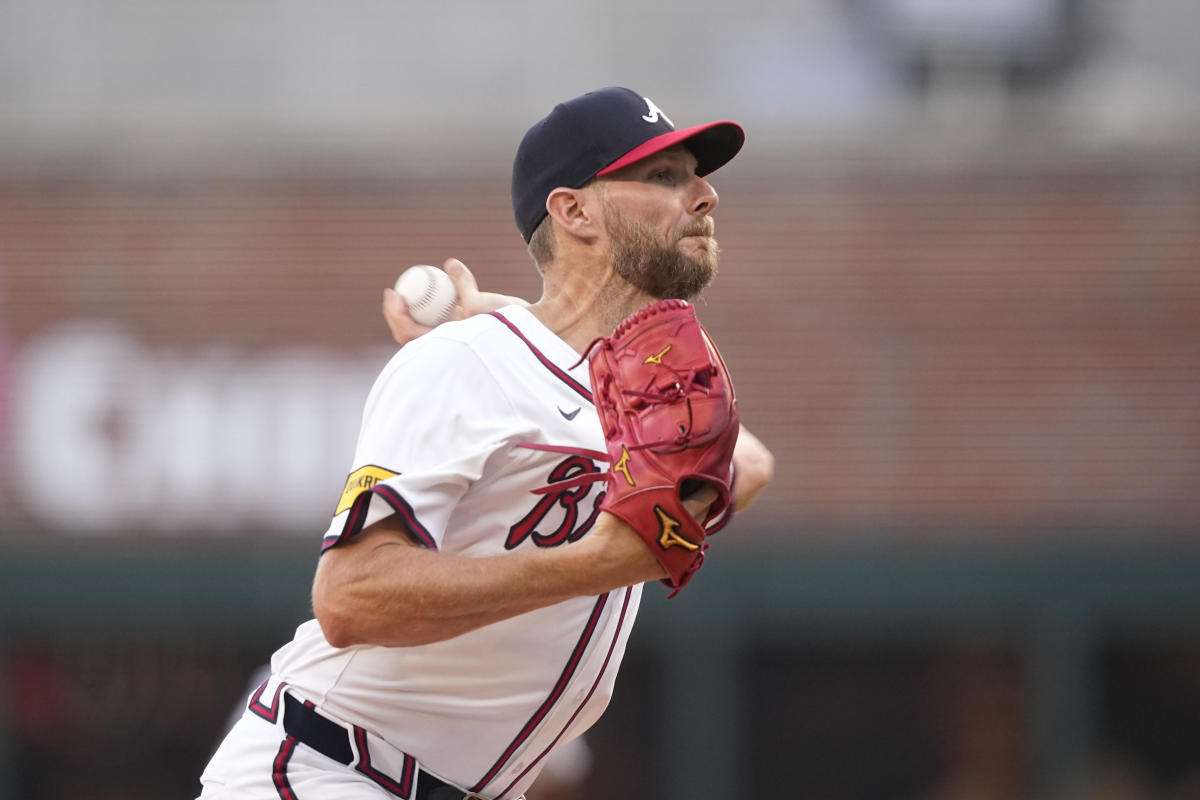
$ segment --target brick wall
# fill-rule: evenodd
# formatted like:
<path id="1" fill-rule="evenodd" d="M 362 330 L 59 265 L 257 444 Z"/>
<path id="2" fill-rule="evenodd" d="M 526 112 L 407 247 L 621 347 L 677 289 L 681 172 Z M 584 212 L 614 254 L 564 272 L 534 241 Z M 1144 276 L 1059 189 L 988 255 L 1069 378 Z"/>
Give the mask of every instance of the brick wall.
<path id="1" fill-rule="evenodd" d="M 731 365 L 745 420 L 776 451 L 779 479 L 752 514 L 764 526 L 780 520 L 814 537 L 894 531 L 921 537 L 996 530 L 1009 537 L 1115 529 L 1189 535 L 1200 519 L 1200 173 L 1112 169 L 1032 173 L 783 172 L 771 175 L 732 174 L 716 182 L 722 198 L 717 230 L 724 249 L 722 272 L 700 310 Z M 9 351 L 56 322 L 79 317 L 117 319 L 148 341 L 179 348 L 225 345 L 249 349 L 296 343 L 346 349 L 387 343 L 377 311 L 380 292 L 404 266 L 458 256 L 472 266 L 483 285 L 535 299 L 540 286 L 510 220 L 505 175 L 485 174 L 474 178 L 223 178 L 195 179 L 43 178 L 0 182 L 0 284 Z"/>

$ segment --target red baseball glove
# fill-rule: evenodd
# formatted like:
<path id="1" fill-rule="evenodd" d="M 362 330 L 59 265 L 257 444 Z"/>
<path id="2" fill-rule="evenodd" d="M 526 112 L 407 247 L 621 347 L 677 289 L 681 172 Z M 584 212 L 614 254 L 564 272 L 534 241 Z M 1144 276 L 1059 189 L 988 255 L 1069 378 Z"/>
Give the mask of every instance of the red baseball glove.
<path id="1" fill-rule="evenodd" d="M 645 307 L 621 322 L 612 336 L 601 340 L 588 352 L 591 382 L 610 457 L 607 494 L 600 507 L 621 518 L 640 535 L 668 573 L 664 583 L 678 591 L 702 565 L 708 534 L 725 525 L 731 514 L 732 455 L 740 427 L 732 383 L 719 352 L 696 317 L 693 306 L 683 300 L 662 300 Z M 681 501 L 706 484 L 718 493 L 702 524 L 690 513 Z"/>
<path id="2" fill-rule="evenodd" d="M 669 575 L 662 581 L 677 593 L 701 566 L 707 546 L 707 535 L 723 527 L 731 515 L 732 455 L 740 427 L 732 383 L 715 345 L 697 319 L 692 306 L 683 300 L 662 300 L 645 307 L 624 320 L 611 336 L 594 341 L 588 352 L 593 398 L 602 424 L 608 453 L 588 452 L 588 456 L 611 463 L 608 472 L 577 477 L 572 483 L 604 479 L 608 487 L 600 507 L 628 523 L 640 535 Z M 689 512 L 681 500 L 707 485 L 718 493 L 702 523 Z M 561 450 L 555 446 L 529 444 L 536 449 Z"/>

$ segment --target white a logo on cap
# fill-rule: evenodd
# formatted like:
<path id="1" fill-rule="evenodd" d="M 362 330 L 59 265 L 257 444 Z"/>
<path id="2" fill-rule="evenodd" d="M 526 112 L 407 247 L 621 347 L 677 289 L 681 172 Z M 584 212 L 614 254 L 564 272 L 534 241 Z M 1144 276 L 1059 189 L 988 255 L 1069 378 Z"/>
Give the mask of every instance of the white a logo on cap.
<path id="1" fill-rule="evenodd" d="M 649 114 L 643 115 L 642 119 L 649 123 L 654 123 L 658 122 L 660 118 L 664 120 L 674 129 L 674 124 L 666 114 L 661 111 L 649 98 L 643 97 L 648 106 Z"/>

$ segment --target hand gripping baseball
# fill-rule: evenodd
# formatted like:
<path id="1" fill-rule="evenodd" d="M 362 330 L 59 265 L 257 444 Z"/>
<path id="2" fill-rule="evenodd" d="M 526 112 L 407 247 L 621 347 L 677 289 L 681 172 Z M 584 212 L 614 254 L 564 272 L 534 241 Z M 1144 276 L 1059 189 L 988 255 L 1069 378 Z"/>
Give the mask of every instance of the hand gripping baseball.
<path id="1" fill-rule="evenodd" d="M 732 455 L 740 428 L 732 383 L 716 347 L 695 316 L 694 308 L 683 300 L 662 300 L 645 307 L 622 322 L 611 336 L 596 341 L 587 351 L 594 399 L 609 452 L 588 454 L 609 460 L 609 471 L 593 476 L 579 476 L 577 483 L 600 477 L 608 482 L 601 508 L 624 520 L 644 541 L 669 576 L 662 581 L 677 592 L 701 566 L 707 546 L 707 535 L 724 526 L 731 514 Z M 717 494 L 702 522 L 692 515 L 682 501 L 706 485 Z"/>
<path id="2" fill-rule="evenodd" d="M 528 305 L 527 301 L 517 297 L 481 291 L 478 286 L 475 278 L 466 265 L 457 259 L 451 258 L 444 262 L 443 269 L 455 287 L 457 298 L 457 306 L 451 319 L 462 319 L 476 314 L 489 312 L 511 304 Z M 385 288 L 383 295 L 382 312 L 390 332 L 397 344 L 403 345 L 429 332 L 432 328 L 419 322 L 414 319 L 406 302 L 393 288 Z"/>

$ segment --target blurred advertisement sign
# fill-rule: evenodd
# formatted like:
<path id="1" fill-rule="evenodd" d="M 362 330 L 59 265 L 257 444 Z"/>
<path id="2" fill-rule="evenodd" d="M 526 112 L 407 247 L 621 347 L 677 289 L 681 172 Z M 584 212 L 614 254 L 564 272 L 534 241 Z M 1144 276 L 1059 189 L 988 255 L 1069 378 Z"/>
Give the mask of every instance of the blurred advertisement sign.
<path id="1" fill-rule="evenodd" d="M 314 349 L 281 349 L 252 354 L 227 350 L 171 350 L 151 347 L 114 322 L 75 322 L 52 328 L 27 342 L 14 359 L 11 404 L 10 484 L 20 505 L 36 524 L 64 531 L 99 534 L 150 531 L 166 533 L 219 532 L 253 528 L 312 536 L 326 522 L 349 464 L 366 393 L 381 360 Z"/>

